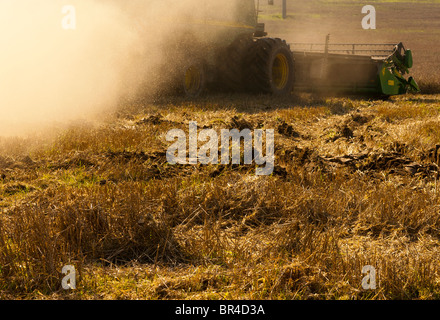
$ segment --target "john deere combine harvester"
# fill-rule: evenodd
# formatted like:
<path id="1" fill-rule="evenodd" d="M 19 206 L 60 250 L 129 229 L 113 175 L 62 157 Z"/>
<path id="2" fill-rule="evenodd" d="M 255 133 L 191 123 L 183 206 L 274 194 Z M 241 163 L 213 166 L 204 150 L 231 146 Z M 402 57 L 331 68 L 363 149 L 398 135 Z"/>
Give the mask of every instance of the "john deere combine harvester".
<path id="1" fill-rule="evenodd" d="M 283 39 L 267 37 L 263 24 L 258 23 L 258 10 L 255 0 L 200 0 L 204 19 L 196 18 L 182 21 L 182 31 L 178 36 L 173 52 L 179 52 L 179 72 L 174 75 L 177 82 L 188 96 L 197 96 L 207 87 L 238 91 L 246 91 L 279 95 L 290 94 L 293 90 L 334 91 L 353 93 L 366 93 L 379 96 L 388 96 L 420 91 L 413 77 L 405 78 L 413 64 L 411 51 L 405 49 L 401 43 L 395 45 L 361 44 L 353 45 L 329 43 L 329 36 L 324 44 L 288 44 Z M 226 15 L 222 8 L 227 4 L 231 13 Z"/>

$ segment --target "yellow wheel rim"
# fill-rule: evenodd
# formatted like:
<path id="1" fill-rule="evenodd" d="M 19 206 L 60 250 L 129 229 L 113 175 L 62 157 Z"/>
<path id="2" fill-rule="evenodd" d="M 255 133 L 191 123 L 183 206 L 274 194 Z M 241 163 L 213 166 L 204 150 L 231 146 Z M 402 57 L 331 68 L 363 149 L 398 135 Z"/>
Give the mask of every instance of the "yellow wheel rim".
<path id="1" fill-rule="evenodd" d="M 192 94 L 196 93 L 199 89 L 201 85 L 201 79 L 202 77 L 201 72 L 197 67 L 193 66 L 191 66 L 186 70 L 185 75 L 185 79 L 184 83 L 186 92 Z"/>
<path id="2" fill-rule="evenodd" d="M 282 89 L 287 85 L 289 76 L 289 66 L 287 57 L 284 54 L 280 53 L 275 57 L 272 70 L 272 75 L 273 83 L 277 89 Z"/>

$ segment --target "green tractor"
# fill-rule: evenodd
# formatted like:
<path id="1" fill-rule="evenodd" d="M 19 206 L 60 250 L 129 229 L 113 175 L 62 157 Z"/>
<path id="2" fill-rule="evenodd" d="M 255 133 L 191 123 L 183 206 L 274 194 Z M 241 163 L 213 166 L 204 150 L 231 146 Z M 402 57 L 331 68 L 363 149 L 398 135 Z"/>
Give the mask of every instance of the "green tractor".
<path id="1" fill-rule="evenodd" d="M 290 94 L 293 90 L 303 90 L 320 91 L 324 90 L 369 93 L 388 96 L 420 90 L 412 77 L 407 80 L 404 76 L 412 66 L 412 54 L 410 50 L 405 50 L 402 44 L 394 45 L 387 54 L 380 57 L 364 55 L 368 50 L 356 50 L 353 44 L 353 50 L 339 49 L 340 44 L 330 45 L 328 37 L 321 51 L 301 48 L 299 44 L 289 44 L 283 39 L 267 37 L 264 24 L 258 22 L 258 10 L 256 0 L 201 0 L 197 14 L 184 14 L 174 39 L 166 43 L 173 43 L 173 48 L 166 47 L 166 51 L 172 53 L 173 69 L 166 73 L 173 76 L 174 82 L 187 96 L 194 97 L 199 95 L 207 88 L 270 94 L 278 96 Z"/>
<path id="2" fill-rule="evenodd" d="M 179 27 L 179 31 L 173 38 L 166 41 L 167 46 L 164 51 L 172 53 L 170 58 L 173 62 L 166 74 L 173 75 L 175 86 L 180 87 L 187 96 L 198 96 L 207 88 L 230 91 L 243 91 L 283 95 L 291 92 L 294 84 L 294 62 L 293 55 L 287 42 L 277 38 L 267 38 L 264 29 L 264 24 L 257 23 L 257 10 L 254 0 L 202 0 L 198 14 L 186 15 Z M 174 44 L 172 48 L 168 47 L 170 43 Z"/>

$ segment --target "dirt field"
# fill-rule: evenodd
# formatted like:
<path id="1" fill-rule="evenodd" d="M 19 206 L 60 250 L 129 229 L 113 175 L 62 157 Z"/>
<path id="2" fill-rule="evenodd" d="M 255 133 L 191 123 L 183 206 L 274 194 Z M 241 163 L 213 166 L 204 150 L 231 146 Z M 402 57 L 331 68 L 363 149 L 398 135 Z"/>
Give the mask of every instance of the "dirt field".
<path id="1" fill-rule="evenodd" d="M 77 299 L 440 299 L 440 191 L 438 187 L 440 156 L 440 94 L 405 95 L 385 101 L 353 97 L 312 96 L 301 92 L 286 98 L 263 96 L 216 94 L 191 100 L 177 97 L 165 97 L 122 104 L 118 110 L 102 115 L 98 119 L 56 127 L 28 137 L 0 137 L 0 299 Z M 291 0 L 287 28 L 282 27 L 274 7 L 262 6 L 262 19 L 267 22 L 268 31 L 293 42 L 324 38 L 329 31 L 335 41 L 402 41 L 414 50 L 416 75 L 424 79 L 425 89 L 435 88 L 438 81 L 439 55 L 432 43 L 440 39 L 439 1 L 410 2 L 377 1 L 378 31 L 361 30 L 361 7 L 354 1 L 307 1 L 307 7 Z M 197 121 L 200 128 L 220 129 L 275 129 L 275 167 L 272 176 L 255 176 L 255 165 L 168 165 L 166 133 L 171 129 L 188 130 L 189 121 Z M 77 289 L 69 292 L 61 288 L 62 268 L 72 264 L 78 272 Z M 377 289 L 367 290 L 362 288 L 362 268 L 367 264 L 377 269 Z M 320 26 L 308 36 L 309 26 Z"/>

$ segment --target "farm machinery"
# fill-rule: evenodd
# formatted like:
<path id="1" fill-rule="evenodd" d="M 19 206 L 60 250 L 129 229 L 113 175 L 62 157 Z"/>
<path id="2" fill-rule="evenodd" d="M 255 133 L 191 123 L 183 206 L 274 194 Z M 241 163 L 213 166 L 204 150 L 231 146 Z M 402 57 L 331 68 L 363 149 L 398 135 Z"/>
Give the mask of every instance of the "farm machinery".
<path id="1" fill-rule="evenodd" d="M 177 63 L 173 66 L 175 83 L 182 89 L 187 96 L 197 96 L 207 88 L 281 95 L 289 94 L 293 91 L 323 91 L 370 94 L 380 96 L 390 96 L 420 91 L 413 77 L 408 77 L 409 71 L 413 65 L 412 52 L 404 48 L 403 44 L 331 44 L 329 35 L 324 44 L 306 43 L 288 43 L 283 39 L 268 37 L 264 24 L 258 22 L 258 10 L 256 0 L 201 0 L 202 17 L 187 18 L 181 21 L 180 30 L 173 41 L 174 47 L 166 50 L 175 54 L 172 60 Z M 221 7 L 229 4 L 230 14 L 225 14 Z"/>
<path id="2" fill-rule="evenodd" d="M 370 94 L 380 96 L 389 96 L 421 91 L 413 77 L 405 78 L 413 64 L 412 51 L 405 49 L 402 43 L 396 44 L 329 44 L 330 35 L 328 35 L 325 44 L 304 43 L 291 45 L 295 48 L 293 55 L 295 62 L 295 71 L 296 79 L 295 86 L 297 90 L 342 92 Z"/>

